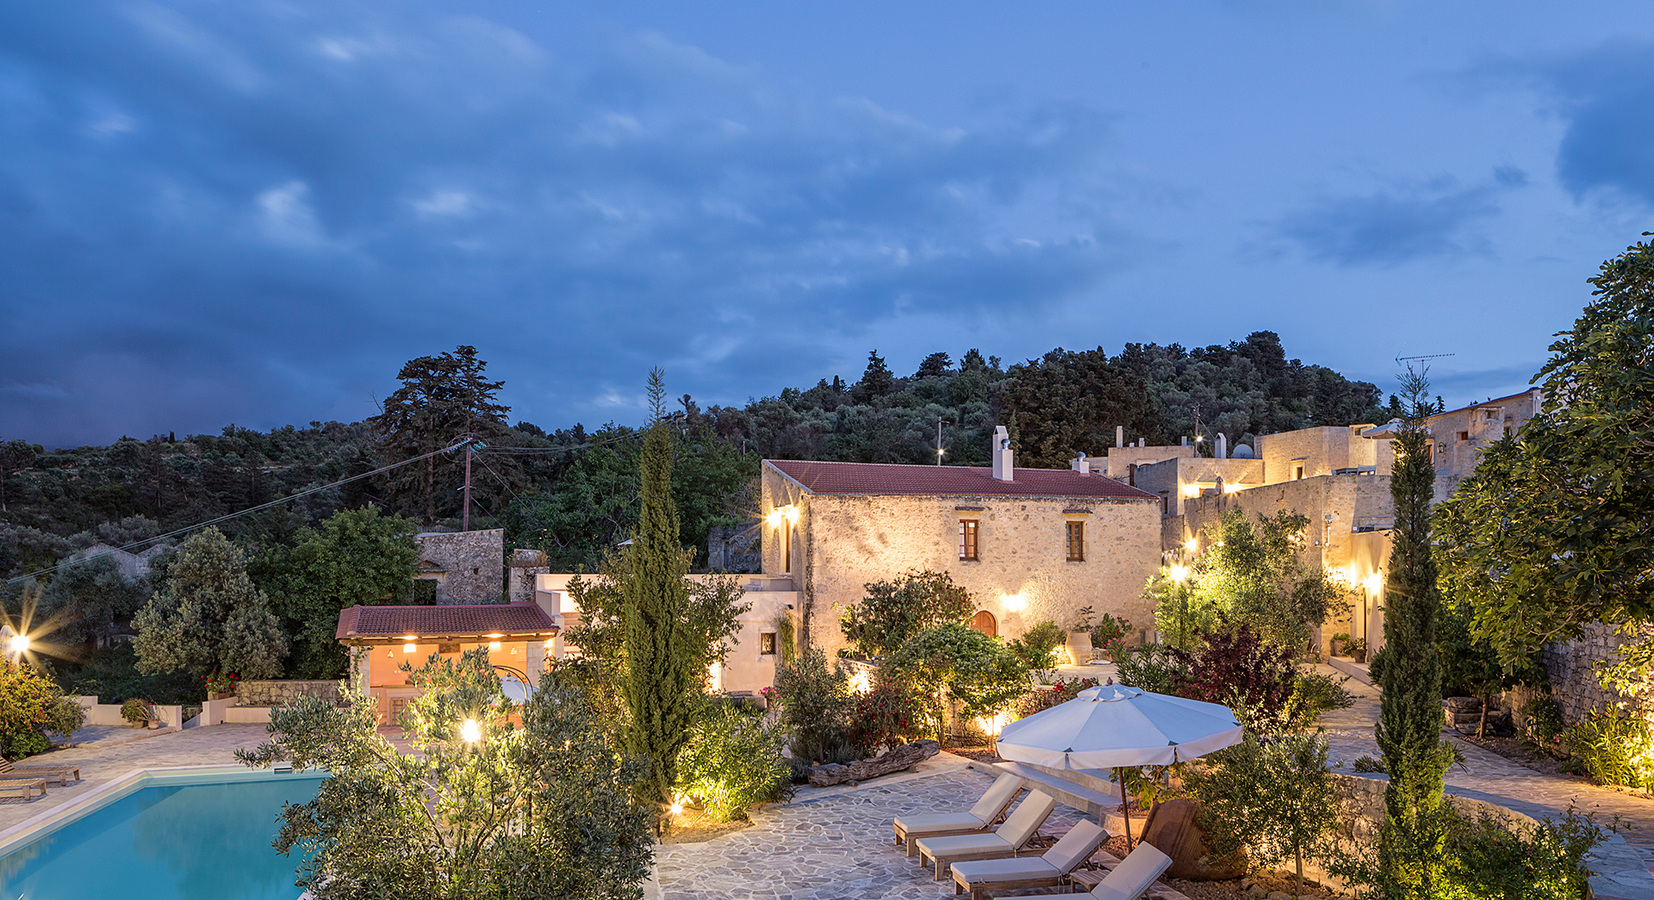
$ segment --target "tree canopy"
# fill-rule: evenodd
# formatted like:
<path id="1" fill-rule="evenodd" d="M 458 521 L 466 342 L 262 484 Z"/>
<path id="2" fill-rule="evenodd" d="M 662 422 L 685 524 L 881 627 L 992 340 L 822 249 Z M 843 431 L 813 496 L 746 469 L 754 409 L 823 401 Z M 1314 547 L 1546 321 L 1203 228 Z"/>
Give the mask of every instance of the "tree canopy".
<path id="1" fill-rule="evenodd" d="M 168 569 L 164 584 L 133 620 L 138 632 L 134 643 L 140 672 L 190 671 L 203 677 L 217 671 L 232 672 L 249 679 L 279 676 L 287 644 L 264 593 L 255 587 L 247 573 L 245 553 L 215 528 L 208 527 L 185 542 Z"/>
<path id="2" fill-rule="evenodd" d="M 1654 535 L 1646 525 L 1654 519 L 1654 490 L 1649 490 L 1649 473 L 1654 471 L 1654 245 L 1644 241 L 1604 264 L 1592 283 L 1595 298 L 1550 347 L 1551 357 L 1534 379 L 1544 387 L 1545 408 L 1516 435 L 1487 448 L 1476 471 L 1438 511 L 1439 555 L 1445 592 L 1473 608 L 1472 630 L 1486 641 L 1513 667 L 1548 641 L 1578 636 L 1588 622 L 1639 623 L 1654 621 Z M 1647 675 L 1654 647 L 1632 647 L 1633 682 Z"/>

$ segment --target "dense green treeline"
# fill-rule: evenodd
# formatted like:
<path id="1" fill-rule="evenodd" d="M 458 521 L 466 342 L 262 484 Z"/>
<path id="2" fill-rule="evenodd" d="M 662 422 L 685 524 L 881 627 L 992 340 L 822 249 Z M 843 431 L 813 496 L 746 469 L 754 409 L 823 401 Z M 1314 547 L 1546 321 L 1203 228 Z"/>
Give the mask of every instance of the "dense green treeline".
<path id="1" fill-rule="evenodd" d="M 38 569 L 99 540 L 118 545 L 234 512 L 430 452 L 434 456 L 388 474 L 367 477 L 221 524 L 224 534 L 248 546 L 285 544 L 338 509 L 373 505 L 429 526 L 458 524 L 464 453 L 453 448 L 466 433 L 483 443 L 473 456 L 472 528 L 506 526 L 511 544 L 544 548 L 554 568 L 593 568 L 604 550 L 630 537 L 637 523 L 640 429 L 612 422 L 590 432 L 580 425 L 548 432 L 530 423 L 508 424 L 509 408 L 497 401 L 504 382 L 489 380 L 472 347 L 408 362 L 381 415 L 360 423 L 315 422 L 260 432 L 232 425 L 219 434 L 122 439 L 110 445 L 47 451 L 20 440 L 0 441 L 0 571 L 9 576 Z M 1101 456 L 1113 442 L 1115 425 L 1125 425 L 1127 438 L 1175 442 L 1184 435 L 1226 433 L 1232 446 L 1249 436 L 1311 425 L 1387 419 L 1375 387 L 1287 357 L 1276 335 L 1261 331 L 1233 344 L 1195 348 L 1128 343 L 1121 352 L 1053 350 L 1039 359 L 1009 366 L 972 348 L 958 359 L 934 352 L 911 375 L 896 375 L 875 351 L 857 381 L 836 377 L 736 406 L 705 407 L 686 394 L 675 403 L 676 462 L 673 489 L 685 544 L 697 547 L 703 562 L 709 528 L 748 520 L 757 506 L 752 480 L 763 457 L 911 463 L 935 462 L 939 420 L 945 464 L 986 464 L 993 426 L 1010 425 L 1023 466 L 1057 466 L 1081 451 Z"/>

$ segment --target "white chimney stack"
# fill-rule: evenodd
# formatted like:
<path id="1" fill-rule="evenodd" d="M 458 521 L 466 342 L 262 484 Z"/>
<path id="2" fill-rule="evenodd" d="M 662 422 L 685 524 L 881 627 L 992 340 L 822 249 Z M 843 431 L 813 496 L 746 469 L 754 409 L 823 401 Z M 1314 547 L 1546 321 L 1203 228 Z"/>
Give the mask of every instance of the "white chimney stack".
<path id="1" fill-rule="evenodd" d="M 1008 482 L 1014 480 L 1014 473 L 1013 452 L 1009 446 L 1010 442 L 1007 428 L 1000 424 L 995 431 L 993 447 L 993 479 Z"/>
<path id="2" fill-rule="evenodd" d="M 1116 439 L 1115 448 L 1124 448 L 1124 430 L 1123 426 L 1116 426 Z"/>
<path id="3" fill-rule="evenodd" d="M 1091 472 L 1091 463 L 1086 454 L 1082 450 L 1078 455 L 1076 459 L 1070 461 L 1072 470 L 1088 476 Z"/>
<path id="4" fill-rule="evenodd" d="M 1227 450 L 1226 435 L 1220 431 L 1216 436 L 1215 443 L 1215 454 L 1216 458 L 1223 459 L 1227 458 Z"/>

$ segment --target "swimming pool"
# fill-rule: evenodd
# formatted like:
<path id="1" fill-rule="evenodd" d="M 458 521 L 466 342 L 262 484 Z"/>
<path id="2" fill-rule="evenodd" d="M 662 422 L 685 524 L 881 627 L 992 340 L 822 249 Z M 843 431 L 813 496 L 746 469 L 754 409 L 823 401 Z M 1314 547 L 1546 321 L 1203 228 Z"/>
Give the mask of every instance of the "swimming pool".
<path id="1" fill-rule="evenodd" d="M 57 826 L 0 858 L 0 896 L 7 900 L 92 900 L 99 897 L 126 900 L 294 900 L 301 892 L 294 884 L 298 858 L 281 856 L 270 845 L 278 829 L 276 818 L 284 803 L 311 800 L 323 777 L 318 775 L 275 775 L 244 772 L 236 774 L 147 777 L 128 793 Z"/>

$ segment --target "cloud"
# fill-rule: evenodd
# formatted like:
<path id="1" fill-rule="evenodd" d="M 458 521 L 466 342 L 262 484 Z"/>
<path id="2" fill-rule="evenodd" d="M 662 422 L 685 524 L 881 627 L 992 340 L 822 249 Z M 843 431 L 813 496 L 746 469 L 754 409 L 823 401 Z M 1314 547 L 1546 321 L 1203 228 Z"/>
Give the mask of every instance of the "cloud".
<path id="1" fill-rule="evenodd" d="M 686 374 L 676 390 L 733 400 L 820 374 L 831 360 L 861 357 L 871 334 L 920 314 L 988 322 L 1037 313 L 1087 291 L 1131 265 L 1141 239 L 1109 217 L 1107 116 L 1075 104 L 1024 109 L 971 121 L 932 124 L 859 97 L 813 96 L 778 88 L 763 72 L 651 34 L 618 38 L 575 63 L 551 53 L 531 36 L 482 18 L 446 18 L 403 9 L 369 16 L 350 4 L 312 8 L 116 5 L 90 10 L 39 4 L 11 14 L 0 32 L 0 141 L 11 149 L 0 160 L 0 317 L 19 326 L 0 330 L 0 383 L 65 384 L 68 400 L 0 392 L 0 431 L 51 441 L 105 440 L 114 435 L 365 416 L 402 361 L 471 342 L 509 379 L 520 413 L 554 425 L 604 414 L 662 359 Z"/>
<path id="2" fill-rule="evenodd" d="M 1536 84 L 1555 99 L 1554 110 L 1565 126 L 1557 151 L 1557 172 L 1562 183 L 1578 197 L 1597 192 L 1632 198 L 1645 205 L 1654 203 L 1654 120 L 1648 113 L 1654 106 L 1654 42 L 1621 40 L 1570 57 L 1501 61 L 1485 68 L 1505 83 Z"/>
<path id="3" fill-rule="evenodd" d="M 1500 213 L 1499 194 L 1527 185 L 1527 175 L 1520 169 L 1501 165 L 1487 182 L 1466 186 L 1447 176 L 1428 182 L 1392 186 L 1368 194 L 1324 197 L 1271 223 L 1273 234 L 1298 246 L 1310 259 L 1345 267 L 1392 266 L 1433 257 L 1450 257 L 1486 252 L 1485 244 L 1475 232 L 1473 226 Z"/>

